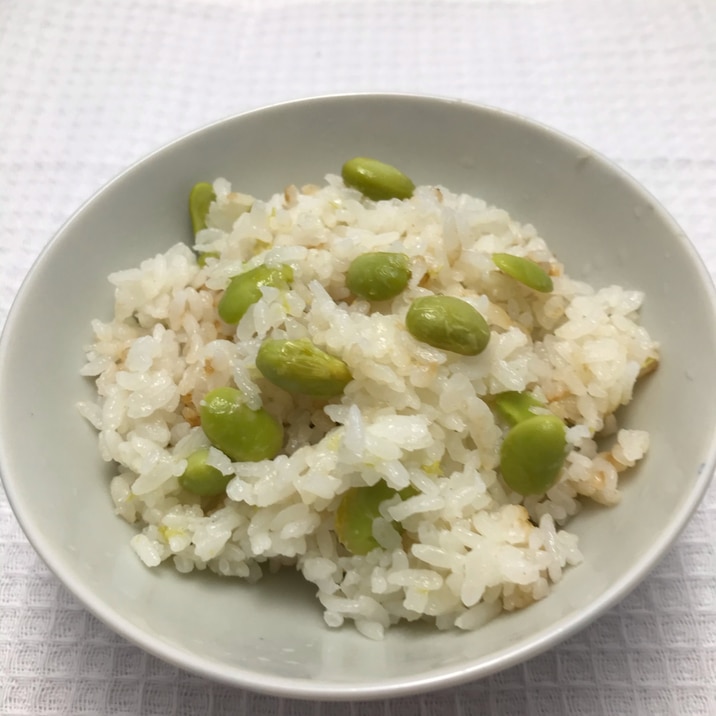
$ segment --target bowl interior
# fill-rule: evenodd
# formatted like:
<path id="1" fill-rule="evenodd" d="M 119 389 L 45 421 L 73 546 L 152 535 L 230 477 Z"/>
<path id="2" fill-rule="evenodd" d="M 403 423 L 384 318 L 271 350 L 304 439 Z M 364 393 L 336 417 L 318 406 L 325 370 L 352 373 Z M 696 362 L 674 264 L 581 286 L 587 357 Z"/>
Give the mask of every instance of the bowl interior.
<path id="1" fill-rule="evenodd" d="M 85 205 L 42 254 L 19 294 L 0 346 L 0 468 L 10 500 L 27 535 L 46 562 L 94 613 L 127 637 L 165 659 L 229 683 L 285 695 L 332 698 L 396 695 L 476 678 L 523 659 L 576 630 L 635 585 L 677 534 L 703 493 L 713 468 L 716 403 L 702 397 L 716 393 L 716 325 L 712 284 L 687 239 L 654 200 L 626 176 L 589 149 L 537 124 L 494 110 L 452 101 L 413 97 L 368 95 L 325 98 L 286 104 L 225 120 L 173 143 L 124 173 Z M 399 166 L 418 183 L 438 183 L 477 195 L 508 210 L 517 219 L 533 223 L 562 259 L 569 273 L 598 285 L 615 283 L 647 292 L 642 322 L 663 345 L 663 365 L 638 387 L 637 401 L 621 414 L 623 425 L 650 430 L 653 447 L 644 463 L 623 480 L 623 501 L 615 508 L 587 509 L 569 524 L 579 536 L 586 563 L 569 571 L 548 598 L 520 612 L 501 616 L 476 633 L 441 632 L 415 625 L 393 629 L 382 644 L 368 641 L 349 627 L 334 632 L 325 626 L 311 587 L 291 573 L 269 577 L 255 586 L 198 573 L 183 577 L 168 568 L 146 570 L 127 545 L 134 529 L 113 515 L 107 484 L 112 470 L 99 459 L 94 430 L 77 415 L 74 404 L 93 395 L 92 383 L 79 375 L 92 317 L 111 317 L 112 291 L 105 276 L 190 238 L 186 209 L 187 192 L 195 182 L 225 176 L 245 191 L 265 198 L 290 183 L 318 182 L 353 155 L 376 156 Z"/>

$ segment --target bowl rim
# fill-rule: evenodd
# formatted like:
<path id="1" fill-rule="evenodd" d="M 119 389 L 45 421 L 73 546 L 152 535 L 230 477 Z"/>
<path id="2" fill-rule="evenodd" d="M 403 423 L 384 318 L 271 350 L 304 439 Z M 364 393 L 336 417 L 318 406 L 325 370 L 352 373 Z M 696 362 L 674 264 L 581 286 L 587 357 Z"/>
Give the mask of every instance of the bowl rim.
<path id="1" fill-rule="evenodd" d="M 707 459 L 702 465 L 690 495 L 649 548 L 623 577 L 611 585 L 582 612 L 564 617 L 514 645 L 510 645 L 475 663 L 437 668 L 420 674 L 363 683 L 334 681 L 323 682 L 302 678 L 267 675 L 242 667 L 228 667 L 206 657 L 197 657 L 190 652 L 151 636 L 116 613 L 56 558 L 54 545 L 46 539 L 15 488 L 15 478 L 7 469 L 9 449 L 0 440 L 0 479 L 14 514 L 29 542 L 50 570 L 87 610 L 125 639 L 162 660 L 216 682 L 278 697 L 323 700 L 379 699 L 406 696 L 459 685 L 485 677 L 534 657 L 582 630 L 634 589 L 649 573 L 682 531 L 704 497 L 716 467 L 716 433 L 711 439 Z M 280 101 L 225 116 L 183 134 L 157 147 L 118 173 L 83 202 L 52 236 L 33 262 L 11 304 L 0 338 L 0 387 L 7 379 L 2 370 L 12 335 L 21 329 L 17 320 L 20 306 L 31 296 L 35 276 L 40 265 L 50 261 L 85 210 L 139 168 L 209 130 L 253 116 L 289 109 L 293 106 L 373 99 L 462 106 L 471 111 L 495 115 L 502 121 L 524 126 L 572 148 L 588 154 L 649 201 L 658 217 L 670 230 L 676 243 L 692 265 L 710 299 L 709 306 L 716 326 L 716 288 L 701 256 L 680 226 L 660 202 L 625 170 L 593 148 L 561 131 L 522 114 L 472 100 L 430 94 L 364 91 L 332 93 Z"/>

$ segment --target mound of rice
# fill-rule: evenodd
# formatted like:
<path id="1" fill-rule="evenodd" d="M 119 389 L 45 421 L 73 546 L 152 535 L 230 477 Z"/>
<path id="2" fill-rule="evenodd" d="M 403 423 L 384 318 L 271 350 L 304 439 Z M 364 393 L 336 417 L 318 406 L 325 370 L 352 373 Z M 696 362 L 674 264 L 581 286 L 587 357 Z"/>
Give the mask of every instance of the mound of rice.
<path id="1" fill-rule="evenodd" d="M 532 226 L 515 223 L 505 211 L 440 187 L 420 186 L 411 199 L 372 202 L 330 174 L 324 186 L 290 187 L 265 202 L 233 191 L 225 179 L 214 182 L 215 198 L 195 250 L 209 254 L 203 267 L 185 243 L 108 278 L 115 289 L 114 319 L 93 322 L 94 343 L 87 347 L 83 375 L 96 378 L 97 402 L 79 404 L 80 411 L 98 431 L 101 456 L 119 466 L 109 488 L 119 516 L 138 527 L 130 545 L 149 568 L 170 559 L 178 571 L 205 570 L 255 581 L 268 569 L 291 566 L 316 586 L 328 626 L 340 627 L 347 618 L 367 637 L 378 639 L 397 621 L 429 619 L 439 628 L 475 629 L 504 609 L 513 611 L 545 597 L 566 567 L 582 561 L 575 536 L 561 528 L 579 509 L 583 497 L 609 506 L 619 501 L 618 475 L 645 455 L 649 436 L 643 431 L 618 429 L 613 411 L 630 401 L 640 370 L 657 363 L 658 347 L 636 320 L 643 294 L 614 286 L 598 289 L 571 279 Z M 235 463 L 212 447 L 209 462 L 231 478 L 224 497 L 203 499 L 182 489 L 178 480 L 192 451 L 209 444 L 199 424 L 198 408 L 206 392 L 221 386 L 236 386 L 252 409 L 262 406 L 285 424 L 284 452 L 271 461 Z M 499 476 L 499 447 L 506 431 L 485 402 L 488 396 L 507 390 L 530 391 L 567 423 L 570 450 L 557 484 L 544 495 L 525 498 L 509 490 Z M 255 368 L 256 352 L 265 338 L 306 338 L 347 363 L 354 378 L 340 397 L 328 402 L 293 396 L 267 382 Z M 468 358 L 417 342 L 405 329 L 404 317 L 413 298 L 433 294 L 456 295 L 473 305 L 491 325 L 491 342 L 482 354 Z M 372 532 L 381 547 L 363 556 L 350 555 L 338 542 L 333 529 L 334 514 L 343 492 L 382 480 L 397 491 L 412 485 L 414 496 L 384 501 Z M 409 255 L 412 275 L 408 288 L 393 300 L 373 305 L 353 297 L 344 285 L 350 260 L 367 251 L 397 251 Z M 290 264 L 295 274 L 290 291 L 267 287 L 237 326 L 224 325 L 217 315 L 217 302 L 232 276 L 261 264 Z M 542 265 L 553 278 L 554 291 L 538 294 L 498 271 L 490 257 L 494 251 L 526 256 Z"/>

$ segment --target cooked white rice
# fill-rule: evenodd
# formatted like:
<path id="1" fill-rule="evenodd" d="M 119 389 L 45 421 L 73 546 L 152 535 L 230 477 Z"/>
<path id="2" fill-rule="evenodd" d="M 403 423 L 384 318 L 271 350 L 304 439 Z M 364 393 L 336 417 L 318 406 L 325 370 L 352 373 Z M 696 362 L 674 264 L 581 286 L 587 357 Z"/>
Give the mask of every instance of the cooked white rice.
<path id="1" fill-rule="evenodd" d="M 505 211 L 440 187 L 419 187 L 410 200 L 371 202 L 330 174 L 324 187 L 289 188 L 265 202 L 232 191 L 227 180 L 217 179 L 207 228 L 198 233 L 196 251 L 220 253 L 200 267 L 193 251 L 182 242 L 135 268 L 114 273 L 115 309 L 111 322 L 93 321 L 94 343 L 87 347 L 83 375 L 96 378 L 98 402 L 80 404 L 80 411 L 98 430 L 101 456 L 119 466 L 109 488 L 118 514 L 138 528 L 130 545 L 149 568 L 170 559 L 179 572 L 203 569 L 256 581 L 264 570 L 291 565 L 316 586 L 327 625 L 339 628 L 347 618 L 367 637 L 377 639 L 398 620 L 430 619 L 439 628 L 475 629 L 504 609 L 513 611 L 545 597 L 566 567 L 582 561 L 575 536 L 560 528 L 577 512 L 584 497 L 609 506 L 619 501 L 618 474 L 641 459 L 649 445 L 646 432 L 618 429 L 613 411 L 629 402 L 641 367 L 655 364 L 658 347 L 636 320 L 643 294 L 614 286 L 598 289 L 571 279 L 533 227 L 514 222 Z M 198 422 L 198 406 L 207 391 L 229 384 L 241 390 L 249 407 L 262 407 L 283 422 L 286 432 L 284 451 L 272 461 L 236 463 L 212 448 L 210 463 L 231 478 L 224 498 L 200 498 L 179 487 L 188 454 L 209 443 Z M 506 390 L 531 391 L 568 424 L 569 453 L 557 484 L 544 495 L 524 498 L 508 489 L 499 476 L 499 448 L 505 432 L 484 398 Z M 348 363 L 354 378 L 341 397 L 328 402 L 294 397 L 267 382 L 255 368 L 256 351 L 266 338 L 306 338 Z M 412 299 L 435 293 L 461 297 L 483 313 L 491 328 L 490 344 L 482 354 L 468 358 L 417 342 L 405 329 L 404 317 Z M 337 542 L 332 521 L 341 496 L 350 488 L 381 481 L 398 491 L 412 484 L 416 496 L 385 501 L 372 532 L 381 547 L 364 556 L 352 556 Z M 408 254 L 413 277 L 402 295 L 376 306 L 353 298 L 345 286 L 345 270 L 356 255 L 375 250 Z M 263 288 L 263 296 L 233 328 L 219 321 L 216 304 L 232 276 L 263 263 L 292 265 L 295 277 L 290 290 Z M 490 258 L 494 251 L 530 257 L 548 270 L 555 284 L 551 294 L 536 293 L 498 271 Z"/>

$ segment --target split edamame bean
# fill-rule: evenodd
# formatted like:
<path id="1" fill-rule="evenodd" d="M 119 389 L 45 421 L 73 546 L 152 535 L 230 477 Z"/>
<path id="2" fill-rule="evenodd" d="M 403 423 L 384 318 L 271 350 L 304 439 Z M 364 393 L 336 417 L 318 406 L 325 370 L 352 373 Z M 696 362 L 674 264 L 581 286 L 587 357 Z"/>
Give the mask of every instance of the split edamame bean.
<path id="1" fill-rule="evenodd" d="M 375 201 L 397 198 L 402 199 L 410 198 L 415 190 L 415 185 L 408 177 L 395 167 L 375 159 L 364 157 L 355 157 L 344 164 L 341 172 L 344 183 L 357 189 L 367 197 Z"/>
<path id="2" fill-rule="evenodd" d="M 220 255 L 219 252 L 213 251 L 207 252 L 202 252 L 198 254 L 197 260 L 198 266 L 202 267 L 206 266 L 207 260 L 209 258 L 219 258 Z"/>
<path id="3" fill-rule="evenodd" d="M 258 301 L 262 296 L 261 287 L 266 286 L 281 288 L 288 288 L 293 280 L 293 270 L 288 264 L 273 268 L 264 265 L 260 265 L 248 271 L 233 277 L 224 292 L 218 305 L 218 312 L 221 319 L 228 324 L 235 324 L 239 322 L 250 306 Z"/>
<path id="4" fill-rule="evenodd" d="M 202 429 L 213 446 L 222 451 L 233 461 L 257 461 L 274 458 L 281 449 L 283 442 L 283 426 L 264 409 L 253 410 L 245 405 L 242 393 L 236 388 L 222 387 L 209 392 L 200 405 L 200 420 Z"/>
<path id="5" fill-rule="evenodd" d="M 352 379 L 352 374 L 344 361 L 323 351 L 307 339 L 293 340 L 281 340 L 271 339 L 263 342 L 257 354 L 256 366 L 267 380 L 289 392 L 317 397 L 332 397 L 341 394 L 346 386 Z"/>
<path id="6" fill-rule="evenodd" d="M 527 392 L 507 391 L 494 395 L 491 402 L 494 407 L 503 419 L 512 426 L 530 418 L 535 417 L 536 413 L 531 410 L 534 408 L 547 408 L 544 404 Z"/>
<path id="7" fill-rule="evenodd" d="M 184 489 L 201 496 L 215 496 L 224 493 L 228 484 L 231 479 L 232 475 L 224 475 L 221 471 L 207 463 L 209 448 L 202 448 L 191 454 L 187 459 L 187 466 L 184 472 L 179 478 L 179 482 Z"/>
<path id="8" fill-rule="evenodd" d="M 517 423 L 507 434 L 502 444 L 500 452 L 500 469 L 504 482 L 513 490 L 524 496 L 544 493 L 555 484 L 563 465 L 567 449 L 566 430 L 563 422 L 556 415 L 538 415 Z"/>
<path id="9" fill-rule="evenodd" d="M 490 329 L 483 316 L 468 303 L 456 297 L 437 295 L 421 297 L 413 301 L 406 315 L 406 327 L 414 338 L 431 346 L 463 355 L 473 356 L 479 354 L 487 347 L 490 337 Z"/>
<path id="10" fill-rule="evenodd" d="M 373 521 L 380 516 L 379 507 L 381 503 L 395 495 L 396 491 L 381 480 L 376 485 L 351 488 L 343 494 L 335 515 L 334 526 L 337 538 L 348 551 L 355 555 L 364 555 L 380 546 L 373 536 L 372 529 Z M 408 487 L 398 493 L 404 501 L 418 493 L 414 488 Z"/>
<path id="11" fill-rule="evenodd" d="M 211 204 L 216 198 L 212 185 L 206 182 L 201 182 L 194 185 L 190 192 L 189 199 L 189 211 L 193 229 L 195 234 L 206 227 L 206 218 Z"/>
<path id="12" fill-rule="evenodd" d="M 535 262 L 529 259 L 506 253 L 494 253 L 492 257 L 493 262 L 502 272 L 530 288 L 537 291 L 547 293 L 553 291 L 553 282 L 549 275 Z"/>
<path id="13" fill-rule="evenodd" d="M 390 299 L 400 294 L 406 287 L 411 276 L 407 255 L 400 253 L 378 252 L 372 252 L 363 254 L 355 258 L 351 263 L 346 274 L 346 285 L 351 292 L 361 298 L 371 301 L 382 301 Z"/>

